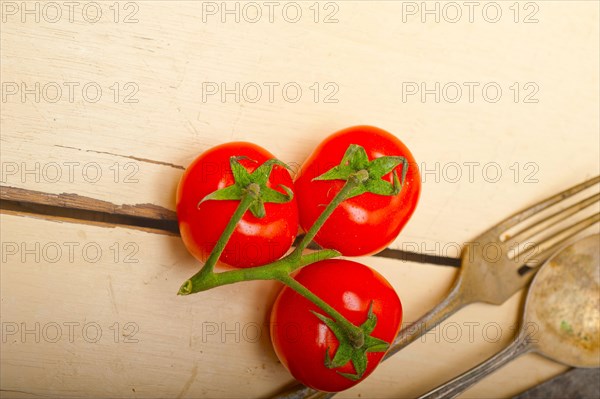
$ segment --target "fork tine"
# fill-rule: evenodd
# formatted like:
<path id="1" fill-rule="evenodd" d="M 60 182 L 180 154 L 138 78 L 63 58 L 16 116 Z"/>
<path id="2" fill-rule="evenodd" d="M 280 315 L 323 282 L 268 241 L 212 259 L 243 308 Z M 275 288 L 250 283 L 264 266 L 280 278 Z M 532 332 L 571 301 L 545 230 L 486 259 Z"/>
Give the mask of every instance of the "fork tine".
<path id="1" fill-rule="evenodd" d="M 548 198 L 508 218 L 501 222 L 492 229 L 493 231 L 497 231 L 501 233 L 518 223 L 547 208 L 559 202 L 600 182 L 600 176 L 597 176 L 589 180 Z"/>
<path id="2" fill-rule="evenodd" d="M 569 207 L 558 211 L 546 217 L 533 225 L 525 227 L 510 237 L 511 238 L 504 243 L 506 245 L 519 239 L 526 233 L 528 237 L 532 237 L 544 230 L 557 224 L 572 215 L 588 207 L 597 202 L 600 198 L 600 193 L 597 193 Z M 557 219 L 548 224 L 545 223 L 556 218 Z"/>
<path id="3" fill-rule="evenodd" d="M 567 227 L 545 239 L 542 243 L 537 245 L 522 255 L 526 257 L 526 259 L 522 264 L 532 267 L 538 266 L 546 260 L 557 250 L 565 244 L 576 235 L 582 231 L 600 221 L 600 213 L 596 213 L 588 217 L 568 227 Z M 552 239 L 568 233 L 568 235 L 564 238 L 545 249 L 539 254 L 534 254 L 536 248 L 539 248 L 544 242 L 548 242 Z"/>

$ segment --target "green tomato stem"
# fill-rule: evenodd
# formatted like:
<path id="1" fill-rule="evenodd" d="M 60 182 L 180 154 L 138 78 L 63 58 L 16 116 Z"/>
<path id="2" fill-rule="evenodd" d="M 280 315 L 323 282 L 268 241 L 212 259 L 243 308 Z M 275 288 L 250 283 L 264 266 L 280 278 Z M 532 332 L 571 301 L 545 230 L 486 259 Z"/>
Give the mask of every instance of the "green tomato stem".
<path id="1" fill-rule="evenodd" d="M 247 210 L 248 210 L 259 193 L 256 190 L 257 184 L 252 184 L 248 187 L 248 191 L 244 194 L 235 211 L 225 228 L 222 234 L 212 250 L 206 262 L 201 270 L 183 284 L 179 291 L 179 295 L 189 294 L 195 292 L 194 284 L 200 282 L 213 276 L 214 265 L 216 264 L 235 229 L 237 225 Z"/>
<path id="2" fill-rule="evenodd" d="M 340 204 L 346 199 L 347 199 L 351 191 L 362 182 L 359 178 L 352 176 L 346 182 L 340 191 L 335 196 L 325 209 L 319 216 L 300 242 L 291 255 L 299 257 L 303 251 L 314 238 L 326 221 Z"/>
<path id="3" fill-rule="evenodd" d="M 178 295 L 185 295 L 208 290 L 219 286 L 231 284 L 239 282 L 255 280 L 276 280 L 280 281 L 297 269 L 315 262 L 336 257 L 340 255 L 338 251 L 327 249 L 304 255 L 299 259 L 293 259 L 289 256 L 269 264 L 262 266 L 244 269 L 239 269 L 216 273 L 212 272 L 208 273 L 198 273 L 184 283 L 180 289 Z"/>
<path id="4" fill-rule="evenodd" d="M 234 270 L 218 273 L 214 273 L 213 269 L 238 223 L 259 194 L 255 187 L 249 187 L 227 225 L 222 235 L 213 249 L 203 268 L 183 284 L 177 294 L 186 295 L 233 283 L 254 280 L 278 280 L 308 299 L 330 316 L 342 327 L 351 345 L 358 348 L 364 344 L 364 335 L 361 329 L 350 322 L 336 310 L 289 275 L 299 268 L 318 261 L 332 258 L 341 255 L 338 251 L 326 249 L 302 256 L 303 251 L 316 235 L 325 222 L 334 211 L 349 195 L 352 190 L 362 182 L 360 176 L 351 176 L 314 223 L 294 251 L 284 258 L 266 265 L 252 268 Z"/>
<path id="5" fill-rule="evenodd" d="M 201 270 L 185 282 L 180 288 L 178 295 L 186 295 L 237 282 L 255 280 L 279 280 L 283 277 L 302 267 L 315 262 L 336 257 L 340 255 L 338 251 L 327 249 L 302 256 L 303 251 L 336 208 L 346 199 L 353 188 L 360 184 L 360 179 L 352 177 L 345 184 L 321 214 L 292 253 L 279 260 L 263 266 L 245 269 L 241 269 L 218 273 L 213 272 L 214 267 L 238 223 L 259 194 L 255 187 L 249 187 L 227 225 L 222 235 L 217 242 L 205 264 Z"/>
<path id="6" fill-rule="evenodd" d="M 202 270 L 207 273 L 212 272 L 216 263 L 220 257 L 231 236 L 245 213 L 259 194 L 256 190 L 258 186 L 255 184 L 251 184 L 246 194 L 244 194 L 239 204 L 212 251 L 211 252 Z"/>
<path id="7" fill-rule="evenodd" d="M 278 279 L 280 281 L 313 303 L 325 312 L 339 324 L 345 332 L 348 339 L 351 345 L 356 348 L 362 347 L 364 343 L 364 334 L 361 329 L 350 322 L 336 310 L 299 282 L 289 275 L 285 275 Z"/>

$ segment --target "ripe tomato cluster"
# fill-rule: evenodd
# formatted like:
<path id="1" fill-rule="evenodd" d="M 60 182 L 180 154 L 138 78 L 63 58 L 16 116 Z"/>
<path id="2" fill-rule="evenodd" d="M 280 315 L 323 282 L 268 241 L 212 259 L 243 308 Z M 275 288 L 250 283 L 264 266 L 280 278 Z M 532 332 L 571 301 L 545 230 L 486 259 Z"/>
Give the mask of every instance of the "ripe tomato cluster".
<path id="1" fill-rule="evenodd" d="M 376 271 L 360 263 L 332 258 L 339 255 L 352 256 L 370 255 L 384 249 L 396 238 L 415 210 L 420 191 L 420 176 L 412 154 L 400 140 L 386 131 L 371 126 L 357 126 L 340 131 L 326 138 L 307 159 L 293 181 L 285 165 L 264 149 L 251 143 L 239 142 L 220 145 L 201 154 L 185 171 L 177 190 L 177 211 L 182 239 L 189 251 L 199 260 L 206 263 L 203 269 L 182 286 L 179 293 L 184 295 L 235 282 L 251 279 L 274 279 L 286 284 L 274 303 L 271 315 L 271 337 L 276 354 L 294 377 L 311 388 L 332 392 L 347 389 L 367 377 L 375 368 L 398 333 L 402 318 L 401 302 L 391 285 Z M 305 255 L 302 250 L 313 240 L 323 248 L 322 252 Z M 212 274 L 212 267 L 217 261 L 231 270 Z M 305 236 L 289 254 L 300 227 Z"/>

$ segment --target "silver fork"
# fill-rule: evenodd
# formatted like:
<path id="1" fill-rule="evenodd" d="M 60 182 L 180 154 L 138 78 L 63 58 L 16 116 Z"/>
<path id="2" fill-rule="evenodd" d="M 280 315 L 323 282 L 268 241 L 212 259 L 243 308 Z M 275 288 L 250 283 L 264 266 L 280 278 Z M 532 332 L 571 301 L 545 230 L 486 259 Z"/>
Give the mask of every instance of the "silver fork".
<path id="1" fill-rule="evenodd" d="M 544 217 L 533 224 L 520 229 L 509 237 L 505 234 L 508 230 L 533 217 L 545 210 L 600 182 L 600 176 L 591 179 L 544 200 L 506 219 L 479 236 L 473 241 L 466 244 L 462 252 L 460 272 L 446 298 L 409 327 L 402 329 L 386 354 L 384 360 L 395 354 L 466 305 L 478 302 L 500 305 L 530 282 L 537 270 L 536 266 L 541 264 L 554 252 L 578 234 L 600 220 L 600 213 L 597 212 L 546 237 L 540 237 L 546 230 L 556 226 L 585 209 L 599 202 L 600 193 L 592 195 L 572 205 Z M 302 385 L 298 385 L 290 390 L 274 397 L 281 399 L 323 399 L 332 397 L 336 394 L 317 391 Z M 483 251 L 493 245 L 500 250 L 500 257 L 491 262 Z M 526 240 L 533 244 L 518 254 L 515 245 Z"/>

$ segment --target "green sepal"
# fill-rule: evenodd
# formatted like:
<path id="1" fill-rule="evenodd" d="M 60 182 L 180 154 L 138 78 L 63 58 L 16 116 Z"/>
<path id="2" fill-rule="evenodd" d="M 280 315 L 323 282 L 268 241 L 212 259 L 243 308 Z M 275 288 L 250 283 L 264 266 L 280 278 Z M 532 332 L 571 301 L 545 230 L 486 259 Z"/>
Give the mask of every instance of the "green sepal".
<path id="1" fill-rule="evenodd" d="M 368 157 L 364 148 L 364 147 L 358 145 L 352 144 L 347 150 L 342 160 L 342 163 L 347 164 L 352 168 L 358 170 L 363 169 L 367 167 L 369 163 Z"/>
<path id="2" fill-rule="evenodd" d="M 365 339 L 366 352 L 383 352 L 387 351 L 390 345 L 387 342 L 377 338 L 373 337 L 367 337 L 366 341 Z"/>
<path id="3" fill-rule="evenodd" d="M 267 182 L 273 167 L 276 165 L 282 167 L 286 169 L 291 170 L 289 166 L 282 162 L 276 159 L 270 159 L 265 162 L 255 170 L 252 174 L 253 182 L 254 182 L 260 185 L 265 185 Z"/>
<path id="4" fill-rule="evenodd" d="M 367 315 L 367 319 L 360 327 L 366 335 L 364 345 L 366 349 L 366 352 L 385 352 L 389 348 L 389 344 L 387 342 L 372 336 L 370 334 L 374 329 L 377 323 L 377 316 L 373 312 L 373 301 L 371 301 Z"/>
<path id="5" fill-rule="evenodd" d="M 343 366 L 351 360 L 352 356 L 352 347 L 347 339 L 340 340 L 339 337 L 345 336 L 345 333 L 341 327 L 333 320 L 319 313 L 312 311 L 312 313 L 330 328 L 336 337 L 338 336 L 339 345 L 333 359 L 330 358 L 329 352 L 329 348 L 327 348 L 325 356 L 325 366 L 328 368 L 335 368 Z"/>
<path id="6" fill-rule="evenodd" d="M 234 179 L 234 183 L 230 186 L 217 190 L 207 195 L 198 202 L 198 207 L 204 202 L 210 200 L 241 200 L 244 196 L 249 195 L 256 196 L 249 208 L 250 212 L 257 218 L 264 218 L 266 214 L 264 203 L 285 203 L 291 201 L 294 195 L 292 191 L 289 187 L 282 185 L 278 185 L 284 190 L 286 194 L 281 193 L 267 186 L 272 169 L 275 165 L 290 169 L 286 164 L 276 159 L 267 160 L 250 174 L 244 166 L 240 164 L 239 160 L 247 160 L 257 162 L 244 156 L 232 156 L 230 159 L 230 166 Z"/>
<path id="7" fill-rule="evenodd" d="M 346 199 L 368 192 L 380 195 L 391 196 L 396 195 L 400 192 L 408 171 L 409 165 L 405 157 L 397 156 L 385 156 L 369 161 L 365 150 L 361 145 L 351 144 L 346 151 L 339 165 L 336 166 L 319 176 L 313 179 L 313 181 L 326 180 L 342 180 L 357 179 L 358 183 L 349 193 Z M 402 163 L 402 177 L 400 181 L 394 169 Z M 393 171 L 393 184 L 381 178 L 386 175 Z"/>
<path id="8" fill-rule="evenodd" d="M 258 218 L 262 218 L 266 215 L 266 211 L 264 206 L 264 202 L 260 199 L 262 198 L 257 198 L 250 206 L 249 210 L 254 216 Z"/>
<path id="9" fill-rule="evenodd" d="M 350 361 L 355 369 L 355 374 L 336 371 L 344 377 L 354 381 L 361 379 L 365 372 L 368 365 L 367 352 L 383 352 L 387 351 L 389 347 L 389 343 L 378 338 L 371 336 L 372 331 L 374 330 L 377 323 L 377 318 L 373 311 L 373 303 L 371 301 L 365 322 L 359 327 L 363 334 L 364 341 L 361 346 L 357 347 L 352 345 L 347 333 L 337 322 L 315 311 L 310 311 L 331 330 L 338 340 L 339 344 L 332 360 L 329 351 L 329 347 L 326 348 L 324 363 L 325 367 L 332 369 L 344 366 Z"/>
<path id="10" fill-rule="evenodd" d="M 283 194 L 275 190 L 265 186 L 261 190 L 261 197 L 264 202 L 273 203 L 285 203 L 290 201 L 293 199 L 294 195 L 291 189 L 283 185 L 278 185 L 287 193 Z"/>
<path id="11" fill-rule="evenodd" d="M 354 381 L 360 380 L 364 374 L 366 370 L 368 361 L 366 355 L 363 353 L 361 356 L 357 356 L 352 362 L 355 369 L 355 374 L 345 373 L 338 371 L 337 372 L 344 377 Z"/>
<path id="12" fill-rule="evenodd" d="M 238 200 L 242 198 L 243 190 L 237 185 L 235 184 L 213 192 L 205 196 L 198 204 L 199 205 L 206 201 L 213 200 Z"/>
<path id="13" fill-rule="evenodd" d="M 249 160 L 253 162 L 257 162 L 252 160 L 245 156 L 230 157 L 230 167 L 235 181 L 240 187 L 245 187 L 251 183 L 250 176 L 247 171 L 245 167 L 238 162 L 241 160 Z"/>
<path id="14" fill-rule="evenodd" d="M 367 320 L 360 326 L 363 331 L 368 334 L 370 334 L 374 329 L 376 325 L 377 321 L 377 317 L 373 312 L 372 307 L 373 309 L 373 301 L 371 301 L 368 311 L 367 316 Z"/>

